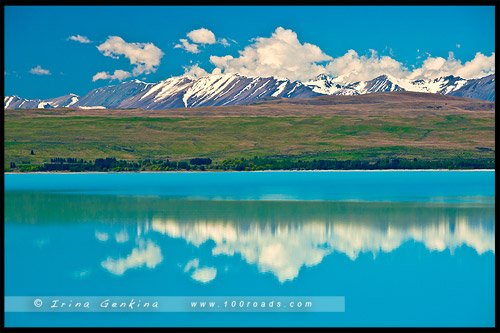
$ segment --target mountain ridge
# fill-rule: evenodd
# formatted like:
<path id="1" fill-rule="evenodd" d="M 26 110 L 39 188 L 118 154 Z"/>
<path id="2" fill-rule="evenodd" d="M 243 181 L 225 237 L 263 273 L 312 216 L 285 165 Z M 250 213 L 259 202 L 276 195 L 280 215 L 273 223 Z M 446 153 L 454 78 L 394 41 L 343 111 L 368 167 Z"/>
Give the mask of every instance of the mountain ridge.
<path id="1" fill-rule="evenodd" d="M 171 78 L 155 83 L 146 83 L 136 79 L 118 84 L 94 89 L 82 97 L 72 94 L 45 100 L 36 99 L 32 100 L 23 99 L 17 96 L 4 96 L 4 109 L 73 107 L 85 109 L 94 108 L 118 109 L 123 108 L 137 108 L 150 110 L 248 104 L 262 99 L 283 98 L 308 98 L 327 95 L 345 95 L 352 96 L 383 92 L 394 92 L 401 91 L 420 92 L 471 98 L 489 101 L 495 101 L 495 73 L 478 79 L 467 79 L 451 76 L 422 80 L 399 79 L 387 74 L 381 75 L 370 80 L 351 82 L 348 75 L 335 78 L 322 74 L 311 80 L 303 82 L 274 77 L 246 76 L 238 73 L 203 76 L 199 78 L 185 75 Z"/>
<path id="2" fill-rule="evenodd" d="M 495 113 L 495 103 L 476 99 L 429 93 L 398 91 L 396 92 L 382 92 L 360 95 L 349 96 L 343 95 L 322 95 L 310 98 L 269 97 L 237 105 L 211 106 L 206 106 L 190 108 L 177 108 L 153 110 L 139 109 L 105 109 L 91 108 L 87 109 L 69 108 L 61 108 L 47 109 L 40 113 L 37 109 L 18 109 L 5 113 L 5 118 L 46 117 L 72 117 L 127 118 L 200 117 L 215 118 L 226 117 L 264 117 L 268 118 L 281 117 L 341 116 L 358 116 L 362 117 L 385 116 L 402 116 L 410 118 L 424 116 L 473 115 L 480 118 L 490 116 Z"/>

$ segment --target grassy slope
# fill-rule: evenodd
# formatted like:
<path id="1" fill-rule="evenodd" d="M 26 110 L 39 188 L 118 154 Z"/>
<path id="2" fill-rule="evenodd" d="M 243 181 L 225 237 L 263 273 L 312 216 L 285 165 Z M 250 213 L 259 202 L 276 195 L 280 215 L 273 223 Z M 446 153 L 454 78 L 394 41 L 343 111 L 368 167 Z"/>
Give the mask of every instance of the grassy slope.
<path id="1" fill-rule="evenodd" d="M 326 158 L 349 159 L 372 159 L 390 157 L 437 159 L 460 156 L 470 158 L 494 158 L 494 131 L 495 127 L 494 112 L 477 116 L 472 112 L 452 115 L 431 114 L 426 116 L 384 115 L 380 116 L 362 115 L 309 116 L 293 117 L 160 117 L 156 118 L 136 117 L 63 117 L 55 115 L 48 117 L 5 117 L 5 166 L 12 161 L 18 163 L 29 160 L 32 164 L 45 162 L 54 157 L 73 157 L 87 159 L 106 157 L 130 160 L 167 158 L 172 159 L 183 159 L 195 157 L 210 157 L 218 162 L 226 158 L 263 156 L 290 156 L 303 159 Z M 28 154 L 34 149 L 35 155 Z"/>

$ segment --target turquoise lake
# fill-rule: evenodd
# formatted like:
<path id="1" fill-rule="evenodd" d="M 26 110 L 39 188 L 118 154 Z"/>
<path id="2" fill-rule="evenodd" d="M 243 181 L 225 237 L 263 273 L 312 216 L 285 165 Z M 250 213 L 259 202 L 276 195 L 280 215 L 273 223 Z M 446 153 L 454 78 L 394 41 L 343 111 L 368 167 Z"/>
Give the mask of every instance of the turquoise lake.
<path id="1" fill-rule="evenodd" d="M 495 171 L 387 171 L 265 172 L 5 174 L 5 286 L 5 296 L 90 296 L 175 296 L 200 297 L 223 296 L 228 298 L 256 296 L 276 297 L 341 296 L 345 297 L 345 312 L 228 312 L 206 313 L 192 312 L 38 312 L 5 312 L 5 326 L 105 326 L 116 327 L 139 326 L 190 326 L 241 327 L 283 326 L 358 327 L 456 326 L 493 327 L 495 322 Z"/>

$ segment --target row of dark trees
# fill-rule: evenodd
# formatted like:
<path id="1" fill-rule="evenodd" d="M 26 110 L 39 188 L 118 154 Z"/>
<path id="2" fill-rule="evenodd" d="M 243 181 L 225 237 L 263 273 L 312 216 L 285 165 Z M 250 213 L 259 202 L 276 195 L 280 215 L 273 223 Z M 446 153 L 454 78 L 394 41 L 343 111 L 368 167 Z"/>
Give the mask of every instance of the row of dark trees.
<path id="1" fill-rule="evenodd" d="M 380 159 L 371 161 L 355 160 L 323 160 L 323 159 L 308 161 L 284 159 L 256 158 L 247 160 L 243 159 L 227 160 L 223 161 L 222 166 L 225 170 L 376 170 L 399 169 L 495 169 L 495 159 L 459 159 L 437 160 L 401 159 L 397 158 L 389 159 Z"/>
<path id="2" fill-rule="evenodd" d="M 371 161 L 351 160 L 331 160 L 317 159 L 305 161 L 299 160 L 254 157 L 253 159 L 228 159 L 220 163 L 213 164 L 210 158 L 197 158 L 186 161 L 154 160 L 149 159 L 130 162 L 113 158 L 99 158 L 93 161 L 86 161 L 82 159 L 70 158 L 53 158 L 50 163 L 46 163 L 42 165 L 35 165 L 23 164 L 18 166 L 13 162 L 9 163 L 12 170 L 17 169 L 22 172 L 45 171 L 68 171 L 72 172 L 93 171 L 105 172 L 110 171 L 118 172 L 123 171 L 172 171 L 181 170 L 185 171 L 226 170 L 244 171 L 267 170 L 372 170 L 403 169 L 495 169 L 495 159 L 458 159 L 436 160 L 406 159 L 395 158 L 391 159 L 380 159 Z"/>

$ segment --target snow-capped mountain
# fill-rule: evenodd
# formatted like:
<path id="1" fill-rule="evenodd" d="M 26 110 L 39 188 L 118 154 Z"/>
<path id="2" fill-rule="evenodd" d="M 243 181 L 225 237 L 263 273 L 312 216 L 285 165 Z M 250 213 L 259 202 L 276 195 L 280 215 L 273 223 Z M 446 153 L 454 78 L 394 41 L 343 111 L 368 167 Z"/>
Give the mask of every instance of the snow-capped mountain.
<path id="1" fill-rule="evenodd" d="M 123 101 L 127 99 L 143 92 L 153 85 L 152 83 L 147 83 L 137 80 L 133 80 L 117 85 L 108 86 L 92 90 L 87 94 L 79 99 L 78 102 L 73 105 L 73 107 L 89 108 L 90 107 L 119 108 Z M 122 108 L 126 108 L 129 106 L 125 106 Z"/>
<path id="2" fill-rule="evenodd" d="M 28 100 L 13 96 L 4 97 L 4 109 L 27 108 L 47 108 L 62 107 L 97 108 L 131 108 L 154 109 L 231 105 L 243 104 L 267 97 L 308 98 L 323 95 L 359 95 L 377 92 L 408 91 L 440 94 L 482 99 L 494 102 L 495 80 L 495 74 L 478 79 L 467 79 L 451 76 L 422 80 L 399 79 L 390 75 L 382 75 L 371 80 L 355 82 L 347 75 L 334 78 L 326 75 L 321 75 L 311 80 L 305 82 L 293 81 L 287 79 L 274 77 L 246 76 L 236 73 L 228 74 L 209 75 L 199 78 L 188 76 L 173 77 L 157 83 L 147 83 L 137 80 L 130 81 L 119 84 L 96 89 L 81 97 L 72 94 L 53 99 L 41 100 Z"/>
<path id="3" fill-rule="evenodd" d="M 461 97 L 475 98 L 485 100 L 491 101 L 495 101 L 495 75 L 491 73 L 491 75 L 478 79 L 469 80 L 459 89 L 453 91 L 449 93 L 449 95 Z"/>
<path id="4" fill-rule="evenodd" d="M 430 93 L 434 93 L 447 95 L 457 91 L 470 81 L 459 77 L 450 76 L 424 80 L 412 80 L 396 78 L 390 75 L 382 75 L 371 80 L 365 81 L 352 82 L 346 81 L 344 77 L 333 78 L 325 75 L 320 75 L 314 79 L 303 83 L 311 88 L 315 92 L 328 95 L 358 95 L 376 92 L 407 91 Z"/>
<path id="5" fill-rule="evenodd" d="M 73 94 L 69 94 L 59 97 L 50 99 L 42 100 L 37 99 L 31 100 L 26 99 L 15 96 L 8 96 L 4 97 L 4 109 L 30 108 L 47 108 L 68 107 L 74 105 L 79 99 L 78 95 Z"/>
<path id="6" fill-rule="evenodd" d="M 307 98 L 320 95 L 298 81 L 293 81 L 272 77 L 251 77 L 238 74 L 220 74 L 196 78 L 186 76 L 170 78 L 153 85 L 146 90 L 132 97 L 123 100 L 119 107 L 127 107 L 149 109 L 164 109 L 180 107 L 191 107 L 210 106 L 231 105 L 240 104 L 257 99 L 271 96 L 275 97 L 298 98 Z"/>

